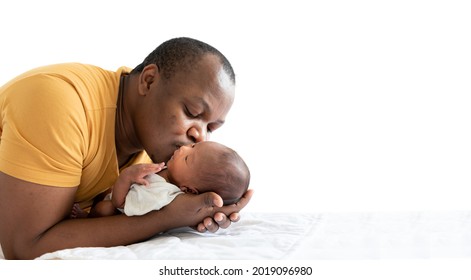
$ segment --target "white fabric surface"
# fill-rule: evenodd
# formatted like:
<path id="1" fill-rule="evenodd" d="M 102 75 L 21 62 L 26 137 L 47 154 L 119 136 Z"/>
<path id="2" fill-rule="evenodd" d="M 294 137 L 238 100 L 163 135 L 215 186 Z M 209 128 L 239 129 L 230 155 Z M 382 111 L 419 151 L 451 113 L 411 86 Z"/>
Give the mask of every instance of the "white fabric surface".
<path id="1" fill-rule="evenodd" d="M 136 184 L 132 185 L 126 197 L 124 209 L 124 213 L 128 216 L 143 215 L 153 210 L 158 210 L 171 202 L 178 195 L 183 193 L 178 187 L 173 184 L 169 183 L 162 177 L 156 174 L 152 174 L 145 177 L 150 184 L 147 186 Z"/>
<path id="2" fill-rule="evenodd" d="M 242 220 L 228 228 L 213 234 L 209 233 L 201 234 L 186 227 L 158 235 L 147 241 L 127 246 L 120 246 L 108 248 L 77 248 L 57 251 L 43 255 L 39 259 L 165 259 L 173 260 L 184 259 L 219 259 L 223 260 L 232 259 L 313 259 L 338 259 L 342 260 L 361 259 L 378 259 L 471 258 L 471 211 L 452 211 L 448 212 L 386 212 L 306 213 L 302 214 L 292 213 L 242 213 Z"/>

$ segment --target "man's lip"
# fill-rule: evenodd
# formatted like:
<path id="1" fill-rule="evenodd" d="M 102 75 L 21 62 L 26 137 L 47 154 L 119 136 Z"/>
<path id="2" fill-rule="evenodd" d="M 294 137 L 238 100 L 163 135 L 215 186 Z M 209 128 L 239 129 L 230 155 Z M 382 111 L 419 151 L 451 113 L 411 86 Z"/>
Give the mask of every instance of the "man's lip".
<path id="1" fill-rule="evenodd" d="M 177 150 L 183 146 L 189 145 L 193 143 L 192 142 L 184 143 L 186 142 L 181 142 L 175 145 L 176 149 Z"/>
<path id="2" fill-rule="evenodd" d="M 176 148 L 174 152 L 175 153 L 173 153 L 171 158 L 172 158 L 176 155 L 177 151 L 183 146 L 177 145 L 176 144 Z"/>

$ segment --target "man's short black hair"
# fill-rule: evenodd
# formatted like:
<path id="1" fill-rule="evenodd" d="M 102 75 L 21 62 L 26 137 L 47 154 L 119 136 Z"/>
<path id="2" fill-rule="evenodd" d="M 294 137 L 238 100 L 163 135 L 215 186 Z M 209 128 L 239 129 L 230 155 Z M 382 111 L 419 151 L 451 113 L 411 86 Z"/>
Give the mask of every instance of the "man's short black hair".
<path id="1" fill-rule="evenodd" d="M 148 64 L 156 64 L 158 67 L 160 72 L 165 79 L 170 79 L 174 73 L 181 70 L 185 71 L 191 69 L 192 65 L 197 62 L 206 54 L 212 54 L 218 57 L 223 68 L 235 85 L 235 74 L 231 65 L 227 58 L 219 51 L 215 48 L 208 44 L 198 40 L 186 37 L 180 37 L 166 41 L 160 45 L 144 59 L 144 61 L 132 70 L 131 74 L 140 73 Z"/>

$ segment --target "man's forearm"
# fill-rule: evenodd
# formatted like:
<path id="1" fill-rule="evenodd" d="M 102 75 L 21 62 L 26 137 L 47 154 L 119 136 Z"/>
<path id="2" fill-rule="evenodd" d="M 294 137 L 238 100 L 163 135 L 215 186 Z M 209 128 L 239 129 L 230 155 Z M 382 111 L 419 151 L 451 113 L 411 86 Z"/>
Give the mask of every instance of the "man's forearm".
<path id="1" fill-rule="evenodd" d="M 23 248 L 17 248 L 15 258 L 26 259 L 32 259 L 41 256 L 42 254 L 59 250 L 78 247 L 107 247 L 127 245 L 147 239 L 160 232 L 168 230 L 172 227 L 170 220 L 160 218 L 161 214 L 155 211 L 143 216 L 138 216 L 128 217 L 124 215 L 119 215 L 90 219 L 70 219 L 62 221 L 43 233 L 41 236 L 30 243 L 21 243 Z"/>

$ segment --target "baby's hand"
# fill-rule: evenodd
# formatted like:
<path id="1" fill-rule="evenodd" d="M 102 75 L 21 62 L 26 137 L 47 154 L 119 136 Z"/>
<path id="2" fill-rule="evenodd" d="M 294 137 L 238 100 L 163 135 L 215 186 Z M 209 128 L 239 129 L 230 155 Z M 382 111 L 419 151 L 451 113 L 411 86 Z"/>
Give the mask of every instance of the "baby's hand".
<path id="1" fill-rule="evenodd" d="M 146 186 L 150 184 L 145 178 L 147 175 L 154 174 L 160 171 L 166 166 L 164 162 L 156 164 L 138 164 L 130 166 L 124 169 L 119 176 L 121 181 L 122 180 L 129 184 L 129 186 L 134 183 Z"/>
<path id="2" fill-rule="evenodd" d="M 134 183 L 147 186 L 149 185 L 149 182 L 144 178 L 148 175 L 159 172 L 164 167 L 165 163 L 161 163 L 157 164 L 140 164 L 132 165 L 124 169 L 119 175 L 117 180 L 112 188 L 112 202 L 115 208 L 124 208 L 125 198 L 129 190 Z"/>

